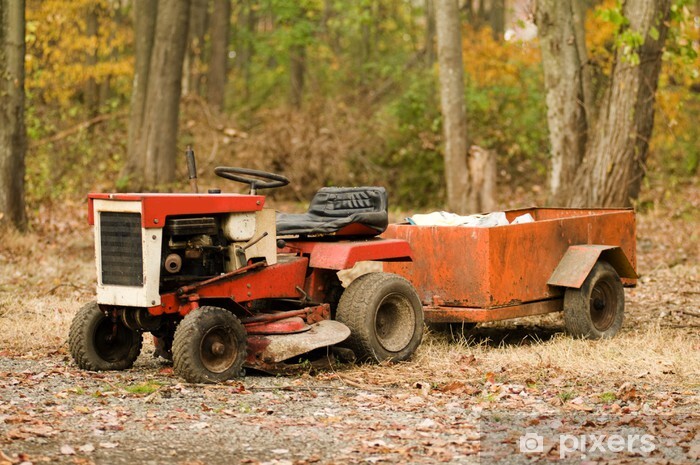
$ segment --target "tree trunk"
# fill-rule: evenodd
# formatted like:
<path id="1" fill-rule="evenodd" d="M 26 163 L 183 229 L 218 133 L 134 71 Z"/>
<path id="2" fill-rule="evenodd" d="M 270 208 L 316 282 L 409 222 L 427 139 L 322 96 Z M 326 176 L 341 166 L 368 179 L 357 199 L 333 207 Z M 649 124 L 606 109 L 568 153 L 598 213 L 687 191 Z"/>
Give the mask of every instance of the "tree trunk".
<path id="1" fill-rule="evenodd" d="M 210 105 L 216 108 L 220 111 L 224 109 L 225 90 L 227 70 L 230 26 L 231 8 L 231 0 L 214 0 L 214 4 L 211 22 L 211 54 L 209 62 L 209 69 L 207 81 L 207 99 Z"/>
<path id="2" fill-rule="evenodd" d="M 192 0 L 189 19 L 187 48 L 184 60 L 183 69 L 183 82 L 182 87 L 183 95 L 187 95 L 191 93 L 201 95 L 201 82 L 202 62 L 205 42 L 204 40 L 206 31 L 208 10 L 208 0 Z"/>
<path id="3" fill-rule="evenodd" d="M 504 39 L 505 25 L 505 0 L 491 0 L 491 5 L 489 13 L 489 19 L 494 39 L 500 41 Z"/>
<path id="4" fill-rule="evenodd" d="M 127 173 L 135 178 L 141 188 L 153 189 L 160 184 L 173 182 L 175 175 L 176 144 L 182 76 L 182 67 L 186 45 L 189 7 L 189 0 L 158 0 L 155 18 L 155 34 L 152 39 L 152 48 L 148 57 L 148 71 L 142 111 L 136 114 L 134 120 L 130 121 L 130 129 L 139 121 L 137 136 L 134 140 L 133 151 L 129 153 L 130 166 L 135 166 L 142 169 Z M 137 32 L 137 60 L 135 84 L 140 77 L 142 70 L 139 66 L 139 42 L 143 40 L 142 46 L 148 45 L 148 36 L 138 38 Z M 148 20 L 139 18 L 137 10 L 137 26 L 147 24 Z M 145 2 L 136 2 L 137 8 Z"/>
<path id="5" fill-rule="evenodd" d="M 435 0 L 425 0 L 424 9 L 425 7 L 425 41 L 424 45 L 426 65 L 431 68 L 435 61 L 435 40 L 436 34 L 435 11 Z"/>
<path id="6" fill-rule="evenodd" d="M 622 47 L 617 49 L 611 77 L 611 83 L 604 98 L 597 122 L 582 164 L 574 180 L 574 186 L 566 203 L 571 206 L 629 206 L 638 196 L 645 171 L 645 167 L 653 125 L 655 95 L 660 71 L 663 48 L 668 29 L 668 18 L 671 0 L 627 0 L 623 6 L 623 14 L 629 21 L 628 28 L 644 37 L 644 44 L 636 51 L 639 58 L 639 65 L 631 64 Z"/>
<path id="7" fill-rule="evenodd" d="M 583 84 L 586 79 L 583 74 L 587 60 L 585 53 L 585 43 L 582 28 L 577 34 L 577 27 L 582 27 L 582 21 L 577 26 L 574 4 L 581 0 L 537 0 L 535 16 L 541 48 L 545 82 L 548 124 L 551 149 L 551 161 L 549 177 L 550 199 L 566 198 L 586 149 L 588 123 L 585 108 L 586 97 Z"/>
<path id="8" fill-rule="evenodd" d="M 305 78 L 306 52 L 305 46 L 301 44 L 290 46 L 290 103 L 294 108 L 299 109 L 302 103 Z"/>
<path id="9" fill-rule="evenodd" d="M 471 178 L 471 187 L 476 198 L 477 210 L 482 212 L 493 211 L 496 207 L 496 185 L 497 171 L 496 154 L 473 144 L 469 151 L 469 166 Z"/>
<path id="10" fill-rule="evenodd" d="M 95 5 L 90 5 L 88 9 L 86 17 L 86 35 L 93 41 L 94 47 L 87 49 L 86 63 L 88 67 L 92 69 L 93 73 L 98 61 L 98 51 L 97 47 L 98 29 L 98 10 L 99 6 Z M 91 76 L 86 83 L 85 94 L 85 103 L 90 117 L 96 116 L 99 110 L 99 89 L 98 84 L 94 76 Z"/>
<path id="11" fill-rule="evenodd" d="M 25 73 L 24 68 L 25 46 L 25 7 L 24 0 L 0 0 L 0 224 L 9 224 L 20 230 L 26 229 L 26 219 L 24 193 L 24 185 L 26 141 L 26 130 L 24 122 L 24 85 Z"/>
<path id="12" fill-rule="evenodd" d="M 441 105 L 445 142 L 445 173 L 448 209 L 459 214 L 472 213 L 478 209 L 471 191 L 469 180 L 468 150 L 464 96 L 464 84 L 461 39 L 461 26 L 457 0 L 437 0 L 436 5 L 436 21 Z"/>
<path id="13" fill-rule="evenodd" d="M 151 56 L 155 35 L 155 30 L 158 8 L 158 0 L 141 0 L 134 3 L 135 29 L 135 61 L 133 85 L 130 103 L 130 113 L 128 130 L 127 159 L 125 166 L 121 174 L 121 178 L 126 178 L 129 185 L 140 189 L 143 185 L 143 171 L 145 167 L 145 161 L 139 147 L 142 136 L 147 92 L 148 92 Z"/>
<path id="14" fill-rule="evenodd" d="M 237 24 L 237 32 L 239 37 L 237 45 L 237 52 L 236 63 L 244 80 L 243 101 L 248 102 L 251 96 L 251 87 L 252 79 L 251 64 L 254 53 L 254 43 L 253 39 L 257 25 L 257 20 L 256 11 L 253 5 L 253 0 L 245 0 L 240 3 Z"/>

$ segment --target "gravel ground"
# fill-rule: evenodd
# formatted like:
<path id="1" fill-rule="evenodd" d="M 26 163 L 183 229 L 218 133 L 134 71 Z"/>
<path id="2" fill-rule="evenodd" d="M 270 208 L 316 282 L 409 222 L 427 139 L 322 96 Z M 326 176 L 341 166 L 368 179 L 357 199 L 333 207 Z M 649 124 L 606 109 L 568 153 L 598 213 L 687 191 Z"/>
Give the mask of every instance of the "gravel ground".
<path id="1" fill-rule="evenodd" d="M 574 431 L 578 438 L 582 434 L 617 434 L 625 437 L 655 433 L 654 456 L 633 449 L 612 455 L 616 463 L 637 463 L 642 459 L 649 463 L 688 464 L 700 451 L 700 419 L 691 409 L 673 419 L 635 417 L 635 421 L 606 417 L 598 412 L 543 410 L 543 405 L 534 399 L 529 412 L 485 410 L 463 393 L 438 392 L 425 385 L 386 388 L 370 386 L 365 389 L 349 385 L 333 372 L 295 377 L 252 376 L 224 385 L 183 385 L 170 368 L 143 354 L 133 369 L 122 372 L 93 373 L 77 370 L 66 355 L 56 354 L 40 359 L 0 358 L 0 464 L 39 463 L 96 464 L 213 464 L 250 463 L 285 464 L 332 463 L 498 463 L 526 464 L 536 462 L 595 463 L 610 458 L 610 452 L 586 456 L 575 451 L 561 459 L 557 435 Z M 536 456 L 519 453 L 520 436 L 527 432 L 543 436 L 543 451 Z M 506 389 L 516 396 L 522 387 L 513 386 Z M 675 439 L 664 443 L 663 436 Z"/>
<path id="2" fill-rule="evenodd" d="M 477 422 L 474 413 L 455 402 L 440 406 L 440 412 L 429 398 L 399 389 L 358 389 L 337 380 L 305 376 L 297 378 L 266 376 L 247 376 L 241 382 L 212 386 L 182 384 L 169 370 L 143 354 L 133 369 L 118 373 L 91 373 L 79 371 L 60 356 L 39 360 L 0 358 L 0 437 L 6 460 L 61 463 L 208 463 L 354 463 L 399 462 L 428 463 L 447 461 L 454 463 L 473 463 L 478 440 Z M 452 424 L 437 423 L 435 416 L 450 417 Z"/>

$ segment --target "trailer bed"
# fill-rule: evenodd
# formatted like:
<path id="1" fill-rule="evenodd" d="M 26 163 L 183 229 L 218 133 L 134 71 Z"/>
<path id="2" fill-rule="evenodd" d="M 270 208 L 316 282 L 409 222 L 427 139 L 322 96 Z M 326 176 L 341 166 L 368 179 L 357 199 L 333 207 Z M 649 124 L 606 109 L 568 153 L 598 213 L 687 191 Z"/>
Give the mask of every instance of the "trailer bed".
<path id="1" fill-rule="evenodd" d="M 384 270 L 403 276 L 414 285 L 425 308 L 427 321 L 489 321 L 561 310 L 561 298 L 566 287 L 550 282 L 555 272 L 565 280 L 583 281 L 597 258 L 596 252 L 603 260 L 612 261 L 625 286 L 634 286 L 636 282 L 636 229 L 634 212 L 630 209 L 592 209 L 531 208 L 507 211 L 506 217 L 510 223 L 517 217 L 528 213 L 534 218 L 534 222 L 491 227 L 439 226 L 420 226 L 405 224 L 391 224 L 383 237 L 407 240 L 412 248 L 413 263 L 384 263 Z"/>

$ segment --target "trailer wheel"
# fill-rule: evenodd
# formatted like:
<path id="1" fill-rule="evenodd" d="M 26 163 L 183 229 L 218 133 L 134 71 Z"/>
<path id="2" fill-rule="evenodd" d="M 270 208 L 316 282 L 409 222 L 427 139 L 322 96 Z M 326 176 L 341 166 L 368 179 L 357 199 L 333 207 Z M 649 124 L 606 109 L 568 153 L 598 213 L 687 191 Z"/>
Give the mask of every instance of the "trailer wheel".
<path id="1" fill-rule="evenodd" d="M 139 355 L 142 347 L 142 336 L 140 332 L 127 328 L 119 318 L 113 319 L 104 313 L 99 307 L 97 303 L 93 301 L 83 306 L 77 313 L 72 321 L 69 333 L 69 346 L 72 357 L 80 368 L 94 371 L 123 370 L 131 367 Z"/>
<path id="2" fill-rule="evenodd" d="M 572 336 L 590 339 L 612 338 L 621 328 L 624 316 L 624 288 L 616 271 L 608 262 L 598 261 L 580 289 L 567 289 L 564 298 L 564 317 L 566 329 Z"/>
<path id="3" fill-rule="evenodd" d="M 344 344 L 353 351 L 359 360 L 388 361 L 402 361 L 408 359 L 415 351 L 420 344 L 423 332 L 423 310 L 419 297 L 410 283 L 402 277 L 393 274 L 377 272 L 364 275 L 352 282 L 342 295 L 337 310 L 336 319 L 350 328 L 351 334 Z"/>
<path id="4" fill-rule="evenodd" d="M 192 383 L 214 383 L 221 382 L 240 375 L 242 370 L 242 366 L 246 357 L 247 341 L 245 329 L 237 317 L 223 308 L 205 306 L 187 314 L 179 324 L 175 332 L 172 350 L 175 373 Z"/>

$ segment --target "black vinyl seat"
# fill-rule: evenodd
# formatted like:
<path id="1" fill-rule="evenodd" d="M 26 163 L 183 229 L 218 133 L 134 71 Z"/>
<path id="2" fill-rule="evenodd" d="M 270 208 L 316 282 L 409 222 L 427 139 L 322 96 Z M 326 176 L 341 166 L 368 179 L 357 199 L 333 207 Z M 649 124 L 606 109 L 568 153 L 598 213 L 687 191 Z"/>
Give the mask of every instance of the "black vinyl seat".
<path id="1" fill-rule="evenodd" d="M 296 235 L 300 236 L 319 235 L 374 236 L 381 234 L 388 227 L 387 194 L 384 187 L 326 187 L 320 189 L 315 195 L 306 213 L 298 214 L 277 213 L 276 222 L 278 236 Z"/>

